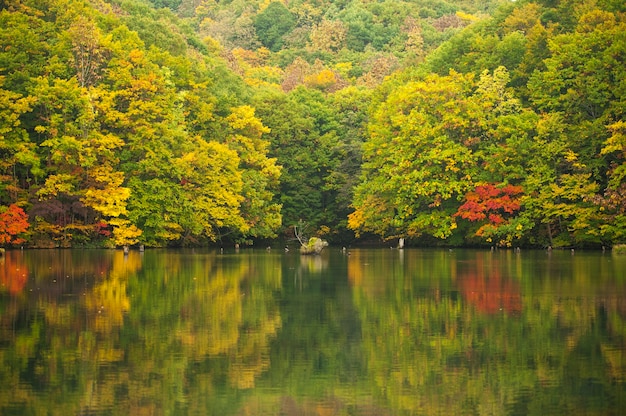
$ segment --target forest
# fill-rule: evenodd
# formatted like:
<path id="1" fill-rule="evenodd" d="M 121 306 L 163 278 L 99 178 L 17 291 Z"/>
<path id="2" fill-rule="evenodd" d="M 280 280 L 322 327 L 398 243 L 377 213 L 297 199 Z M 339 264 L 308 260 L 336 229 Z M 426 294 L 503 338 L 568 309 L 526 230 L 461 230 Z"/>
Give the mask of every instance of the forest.
<path id="1" fill-rule="evenodd" d="M 249 246 L 291 238 L 295 225 L 334 244 L 393 243 L 398 237 L 422 246 L 575 247 L 601 248 L 626 243 L 626 3 L 619 0 L 59 0 L 0 0 L 0 247 L 185 247 L 236 243 Z"/>

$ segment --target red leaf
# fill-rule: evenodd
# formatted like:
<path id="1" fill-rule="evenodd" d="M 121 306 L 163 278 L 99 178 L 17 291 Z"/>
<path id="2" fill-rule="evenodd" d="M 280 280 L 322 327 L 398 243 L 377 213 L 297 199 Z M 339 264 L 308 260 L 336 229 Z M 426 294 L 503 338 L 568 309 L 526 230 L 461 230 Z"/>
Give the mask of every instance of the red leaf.
<path id="1" fill-rule="evenodd" d="M 0 213 L 0 244 L 19 244 L 25 241 L 21 238 L 17 237 L 17 235 L 26 231 L 29 228 L 28 217 L 23 209 L 12 203 L 4 212 Z"/>

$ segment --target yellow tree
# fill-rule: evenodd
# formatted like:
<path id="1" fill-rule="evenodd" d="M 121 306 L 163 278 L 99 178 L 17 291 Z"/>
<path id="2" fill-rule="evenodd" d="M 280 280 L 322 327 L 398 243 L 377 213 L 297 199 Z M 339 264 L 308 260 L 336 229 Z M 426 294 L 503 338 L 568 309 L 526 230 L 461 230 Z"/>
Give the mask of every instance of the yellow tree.
<path id="1" fill-rule="evenodd" d="M 101 33 L 94 21 L 87 16 L 78 14 L 67 32 L 71 40 L 77 79 L 82 87 L 86 87 L 93 86 L 100 77 L 101 70 L 110 52 L 104 45 L 104 39 L 101 39 Z"/>
<path id="2" fill-rule="evenodd" d="M 232 132 L 227 142 L 228 146 L 239 154 L 243 184 L 242 191 L 243 199 L 241 207 L 242 214 L 248 226 L 247 236 L 256 237 L 272 237 L 276 235 L 276 230 L 281 226 L 282 218 L 280 212 L 281 206 L 273 201 L 273 195 L 278 189 L 281 170 L 275 158 L 268 157 L 269 142 L 263 139 L 262 135 L 270 131 L 255 114 L 254 108 L 249 106 L 239 106 L 231 109 L 231 113 L 226 119 Z"/>
<path id="3" fill-rule="evenodd" d="M 335 52 L 339 51 L 345 44 L 347 29 L 344 24 L 344 23 L 338 20 L 328 20 L 324 19 L 321 23 L 315 25 L 311 31 L 308 48 L 312 51 Z"/>
<path id="4" fill-rule="evenodd" d="M 119 151 L 125 143 L 121 138 L 108 130 L 103 114 L 107 114 L 111 107 L 106 102 L 107 89 L 97 85 L 102 76 L 102 69 L 112 53 L 111 37 L 103 36 L 96 23 L 93 10 L 78 4 L 69 6 L 61 2 L 52 2 L 50 6 L 57 14 L 58 42 L 67 54 L 65 62 L 51 62 L 57 73 L 63 65 L 67 65 L 68 78 L 49 75 L 35 80 L 31 91 L 37 100 L 34 112 L 37 122 L 35 131 L 41 139 L 40 150 L 48 158 L 47 176 L 37 192 L 39 200 L 33 211 L 41 213 L 39 224 L 41 229 L 49 229 L 50 222 L 62 229 L 63 238 L 67 244 L 78 238 L 87 239 L 104 235 L 98 232 L 109 219 L 117 218 L 126 214 L 126 204 L 131 191 L 123 185 L 125 177 L 119 168 Z M 49 207 L 60 204 L 63 209 L 55 214 Z"/>
<path id="5" fill-rule="evenodd" d="M 615 159 L 612 163 L 609 172 L 609 183 L 602 196 L 596 197 L 596 202 L 600 205 L 607 220 L 602 226 L 601 230 L 604 237 L 612 241 L 621 243 L 626 242 L 626 127 L 626 122 L 622 121 L 618 121 L 608 127 L 612 134 L 606 141 L 601 153 L 604 155 L 615 155 Z"/>
<path id="6" fill-rule="evenodd" d="M 237 153 L 223 144 L 196 138 L 192 149 L 188 150 L 179 157 L 172 160 L 173 166 L 180 179 L 179 185 L 180 189 L 174 191 L 177 198 L 176 202 L 178 206 L 177 212 L 172 212 L 188 238 L 206 238 L 215 241 L 224 234 L 232 232 L 245 233 L 250 229 L 242 216 L 241 211 L 243 180 L 239 165 L 240 159 Z"/>
<path id="7" fill-rule="evenodd" d="M 21 125 L 20 116 L 31 110 L 36 98 L 31 96 L 25 97 L 20 94 L 2 88 L 5 77 L 0 76 L 0 185 L 4 191 L 0 193 L 0 201 L 5 203 L 16 202 L 23 189 L 20 179 L 27 181 L 31 178 L 41 176 L 42 172 L 38 156 L 35 151 L 35 144 L 29 140 L 27 132 Z"/>
<path id="8" fill-rule="evenodd" d="M 39 147 L 47 152 L 48 165 L 48 175 L 37 193 L 40 207 L 48 206 L 52 203 L 61 203 L 64 207 L 63 217 L 47 215 L 43 216 L 45 223 L 56 223 L 65 228 L 63 238 L 68 245 L 75 238 L 93 238 L 94 224 L 126 214 L 126 202 L 130 195 L 129 189 L 123 186 L 124 174 L 118 170 L 119 165 L 118 151 L 124 144 L 120 138 L 104 131 L 98 113 L 107 109 L 101 107 L 98 102 L 104 92 L 96 87 L 81 87 L 76 77 L 68 80 L 54 80 L 40 79 L 34 91 L 38 99 L 40 121 L 35 129 L 44 139 Z"/>

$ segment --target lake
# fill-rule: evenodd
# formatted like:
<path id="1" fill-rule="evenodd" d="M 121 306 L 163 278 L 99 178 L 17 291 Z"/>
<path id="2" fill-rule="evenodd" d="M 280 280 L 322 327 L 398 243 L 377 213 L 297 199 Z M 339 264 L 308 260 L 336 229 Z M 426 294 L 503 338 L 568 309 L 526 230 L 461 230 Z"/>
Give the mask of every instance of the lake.
<path id="1" fill-rule="evenodd" d="M 226 250 L 155 250 L 139 251 L 90 250 L 8 251 L 0 260 L 0 415 L 522 415 L 623 415 L 626 411 L 626 257 L 604 252 L 482 250 L 354 249 L 345 252 L 329 246 L 320 256 L 301 256 L 294 251 L 256 249 Z"/>

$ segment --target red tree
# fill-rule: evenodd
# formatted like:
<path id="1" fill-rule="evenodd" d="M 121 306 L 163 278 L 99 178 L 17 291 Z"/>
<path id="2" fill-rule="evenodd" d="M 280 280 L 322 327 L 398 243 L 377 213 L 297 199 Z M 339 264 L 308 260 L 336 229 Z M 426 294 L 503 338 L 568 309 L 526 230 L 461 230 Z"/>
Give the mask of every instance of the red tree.
<path id="1" fill-rule="evenodd" d="M 465 198 L 466 202 L 460 207 L 455 215 L 473 221 L 478 221 L 486 219 L 494 225 L 498 225 L 504 222 L 506 217 L 520 210 L 520 206 L 519 195 L 524 191 L 520 186 L 508 185 L 501 187 L 491 184 L 476 186 L 474 192 L 469 192 Z"/>
<path id="2" fill-rule="evenodd" d="M 516 215 L 521 208 L 521 196 L 523 192 L 523 187 L 511 185 L 503 185 L 488 184 L 475 187 L 474 192 L 468 192 L 465 196 L 465 202 L 459 208 L 454 215 L 468 220 L 474 222 L 483 223 L 475 233 L 476 236 L 489 238 L 490 242 L 492 237 L 505 238 L 512 238 L 516 231 L 511 229 L 511 225 Z"/>
<path id="3" fill-rule="evenodd" d="M 23 209 L 14 204 L 13 204 L 0 213 L 0 245 L 13 244 L 20 244 L 26 241 L 22 238 L 18 236 L 29 228 L 28 217 Z"/>

